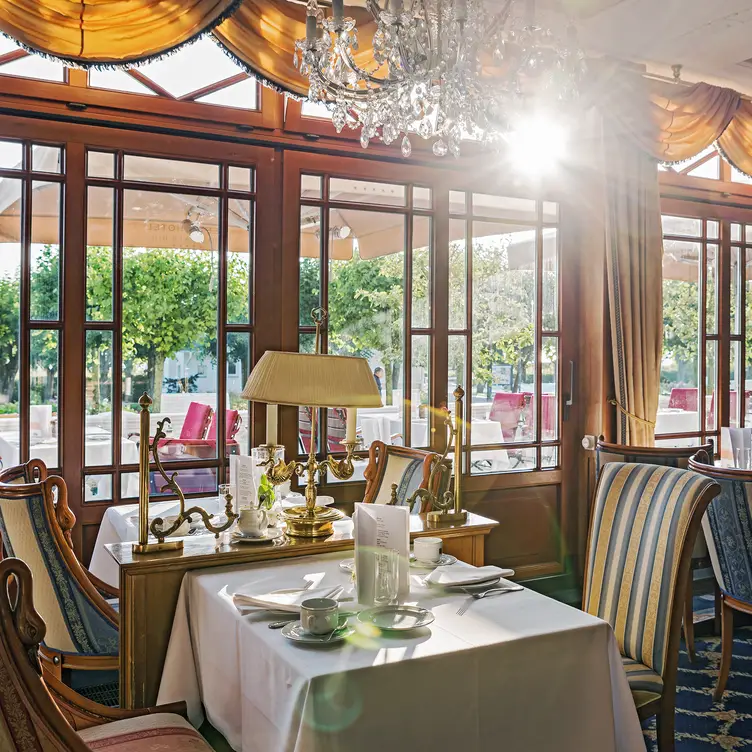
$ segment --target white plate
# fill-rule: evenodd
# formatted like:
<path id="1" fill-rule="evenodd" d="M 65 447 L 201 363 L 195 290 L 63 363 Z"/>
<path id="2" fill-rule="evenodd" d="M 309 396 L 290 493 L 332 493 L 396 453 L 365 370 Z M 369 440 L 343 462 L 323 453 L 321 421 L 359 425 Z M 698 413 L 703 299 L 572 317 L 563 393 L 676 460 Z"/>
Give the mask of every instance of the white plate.
<path id="1" fill-rule="evenodd" d="M 425 569 L 434 569 L 439 566 L 446 566 L 451 565 L 457 562 L 457 558 L 451 555 L 443 553 L 441 554 L 438 562 L 421 561 L 415 558 L 415 554 L 411 551 L 410 556 L 410 566 L 414 568 Z"/>
<path id="2" fill-rule="evenodd" d="M 285 534 L 281 528 L 267 528 L 267 533 L 263 536 L 255 536 L 257 537 L 246 536 L 236 531 L 231 534 L 231 538 L 233 542 L 242 543 L 264 543 L 276 540 Z"/>
<path id="3" fill-rule="evenodd" d="M 340 627 L 330 634 L 316 635 L 304 632 L 300 621 L 291 622 L 282 628 L 281 632 L 287 639 L 304 644 L 318 646 L 336 644 L 344 640 L 355 632 L 354 628 L 348 625 L 346 616 L 340 616 Z"/>
<path id="4" fill-rule="evenodd" d="M 435 619 L 434 614 L 426 609 L 409 605 L 392 605 L 372 608 L 362 611 L 358 614 L 358 620 L 363 623 L 370 624 L 384 631 L 405 631 L 419 628 L 432 623 Z"/>

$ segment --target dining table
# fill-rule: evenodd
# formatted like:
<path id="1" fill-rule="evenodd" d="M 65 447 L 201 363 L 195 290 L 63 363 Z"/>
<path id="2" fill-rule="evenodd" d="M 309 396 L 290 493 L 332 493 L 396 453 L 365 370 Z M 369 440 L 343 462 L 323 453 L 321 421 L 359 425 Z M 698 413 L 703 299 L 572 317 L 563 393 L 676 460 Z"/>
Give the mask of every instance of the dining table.
<path id="1" fill-rule="evenodd" d="M 354 633 L 341 643 L 313 647 L 291 642 L 277 629 L 268 628 L 280 615 L 234 602 L 235 591 L 267 593 L 275 589 L 302 588 L 305 582 L 344 587 L 339 609 L 356 611 L 354 577 L 342 569 L 343 552 L 188 572 L 183 579 L 158 696 L 158 704 L 186 700 L 190 719 L 198 727 L 206 718 L 236 752 L 367 752 L 379 750 L 429 750 L 571 752 L 645 752 L 641 729 L 613 632 L 606 622 L 527 588 L 476 600 L 465 592 L 450 592 L 425 584 L 426 570 L 411 569 L 408 603 L 431 610 L 435 620 L 427 626 L 404 632 L 383 632 L 351 615 Z"/>

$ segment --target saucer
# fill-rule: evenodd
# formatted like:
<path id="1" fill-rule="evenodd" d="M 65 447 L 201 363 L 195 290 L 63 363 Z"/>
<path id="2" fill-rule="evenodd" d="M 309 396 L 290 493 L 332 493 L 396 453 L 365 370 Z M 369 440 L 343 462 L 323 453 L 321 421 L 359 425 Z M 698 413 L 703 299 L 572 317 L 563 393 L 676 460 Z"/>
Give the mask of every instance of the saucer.
<path id="1" fill-rule="evenodd" d="M 231 533 L 232 542 L 245 543 L 266 543 L 274 541 L 284 535 L 284 531 L 280 528 L 267 528 L 265 535 L 259 536 L 247 536 L 238 531 Z"/>
<path id="2" fill-rule="evenodd" d="M 341 615 L 338 628 L 332 632 L 327 634 L 311 634 L 303 630 L 300 621 L 291 622 L 284 626 L 281 630 L 282 635 L 292 641 L 310 645 L 329 645 L 341 642 L 352 635 L 356 630 L 347 623 L 347 617 Z"/>
<path id="3" fill-rule="evenodd" d="M 457 562 L 457 557 L 448 554 L 442 553 L 437 562 L 423 561 L 416 559 L 415 555 L 411 550 L 410 555 L 410 566 L 414 568 L 429 569 L 434 569 L 440 566 L 446 566 L 451 565 Z"/>

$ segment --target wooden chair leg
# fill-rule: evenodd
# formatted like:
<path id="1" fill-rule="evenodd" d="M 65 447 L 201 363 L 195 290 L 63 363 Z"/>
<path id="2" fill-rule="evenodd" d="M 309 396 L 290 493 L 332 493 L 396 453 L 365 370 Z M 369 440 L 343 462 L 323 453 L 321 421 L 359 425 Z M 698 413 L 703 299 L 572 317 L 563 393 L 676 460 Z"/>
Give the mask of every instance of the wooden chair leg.
<path id="1" fill-rule="evenodd" d="M 733 610 L 721 600 L 722 614 L 722 654 L 718 680 L 714 695 L 714 701 L 717 702 L 722 698 L 728 678 L 731 662 L 733 646 Z"/>
<path id="2" fill-rule="evenodd" d="M 683 625 L 685 641 L 687 652 L 690 662 L 694 662 L 695 654 L 694 644 L 693 597 L 691 586 L 687 592 L 684 605 Z"/>
<path id="3" fill-rule="evenodd" d="M 674 732 L 675 728 L 675 713 L 672 708 L 672 712 L 660 712 L 657 716 L 656 722 L 657 732 L 657 744 L 659 752 L 674 752 L 675 746 Z"/>
<path id="4" fill-rule="evenodd" d="M 721 592 L 717 582 L 714 582 L 714 634 L 720 634 L 721 630 L 721 613 L 722 609 L 721 602 Z"/>

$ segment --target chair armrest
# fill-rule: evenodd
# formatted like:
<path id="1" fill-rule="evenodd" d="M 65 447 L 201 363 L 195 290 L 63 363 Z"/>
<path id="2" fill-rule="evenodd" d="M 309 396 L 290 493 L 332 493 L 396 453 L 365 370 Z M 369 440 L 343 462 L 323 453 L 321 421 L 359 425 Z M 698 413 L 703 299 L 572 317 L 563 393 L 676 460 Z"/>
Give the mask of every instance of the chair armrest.
<path id="1" fill-rule="evenodd" d="M 77 731 L 119 720 L 160 713 L 171 713 L 187 718 L 187 707 L 185 702 L 178 702 L 165 705 L 133 710 L 128 710 L 100 705 L 82 696 L 53 676 L 45 673 L 44 680 L 50 693 L 61 711 L 73 728 Z"/>
<path id="2" fill-rule="evenodd" d="M 111 586 L 94 575 L 89 570 L 85 570 L 90 581 L 103 597 L 108 598 L 119 598 L 120 594 L 119 589 Z"/>

